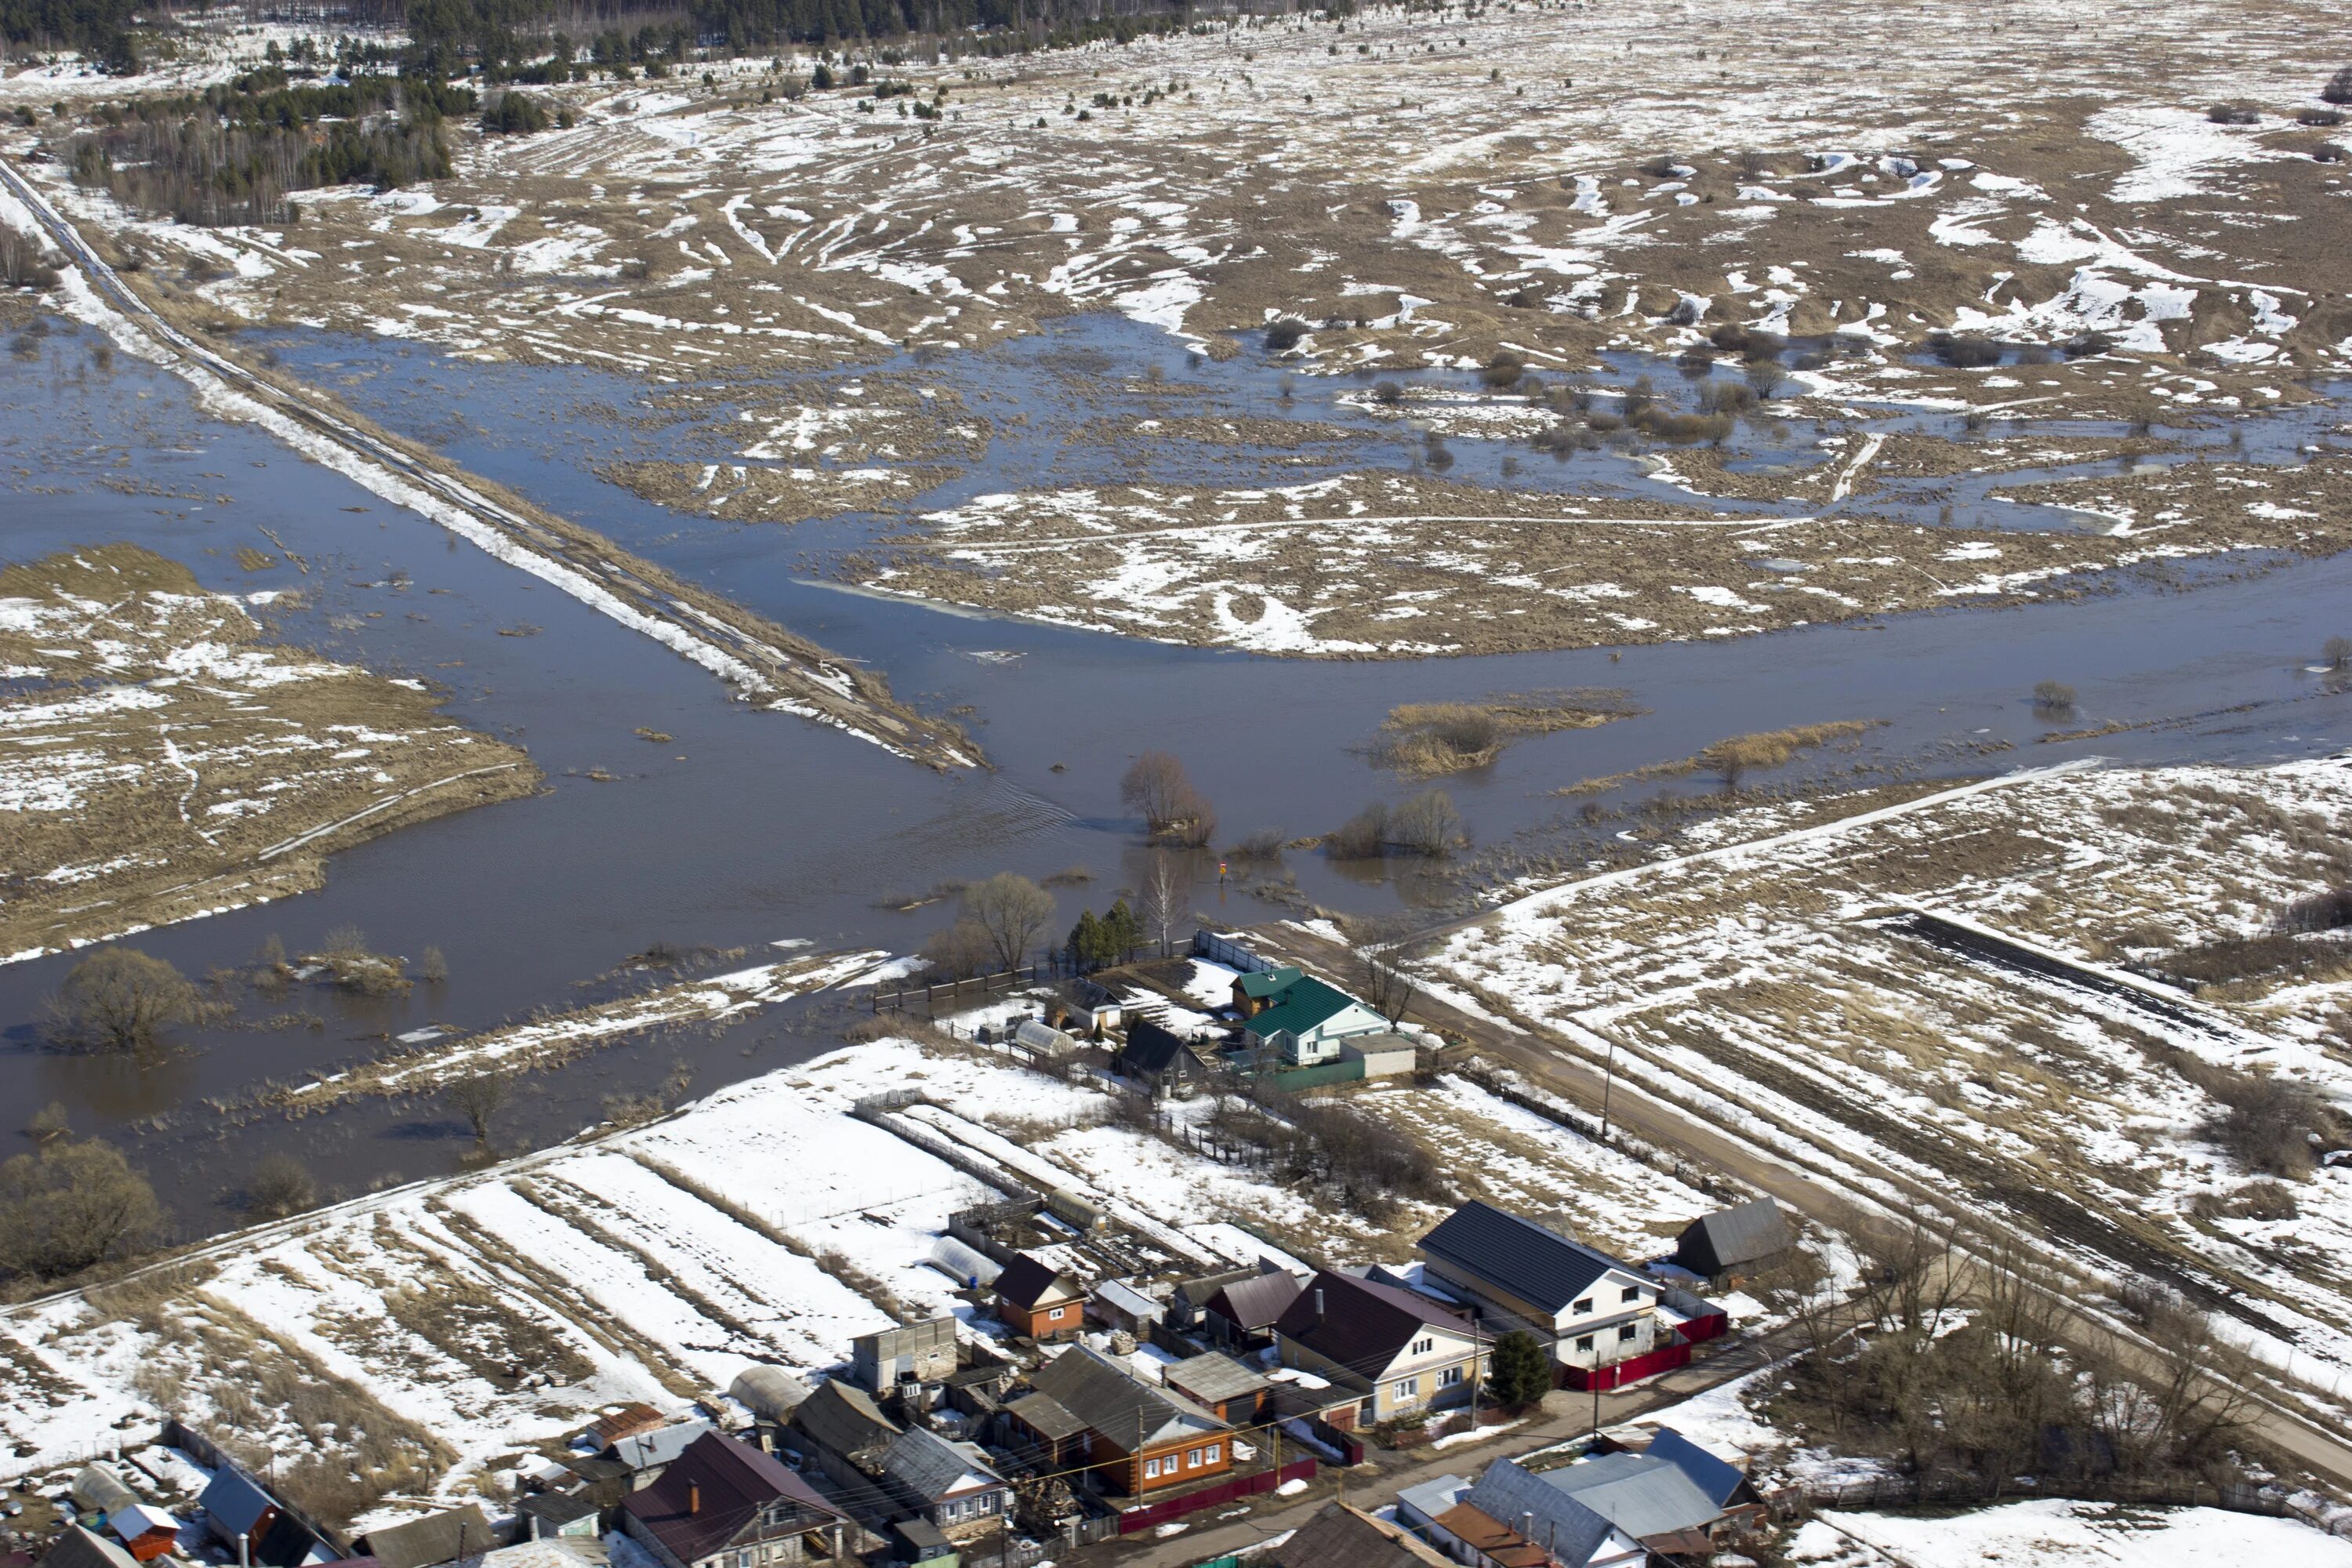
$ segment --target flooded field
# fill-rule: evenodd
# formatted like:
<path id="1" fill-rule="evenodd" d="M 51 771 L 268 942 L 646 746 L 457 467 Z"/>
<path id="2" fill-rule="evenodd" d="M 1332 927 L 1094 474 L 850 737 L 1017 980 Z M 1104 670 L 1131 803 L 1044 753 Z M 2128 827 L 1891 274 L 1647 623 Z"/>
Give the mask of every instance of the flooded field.
<path id="1" fill-rule="evenodd" d="M 1725 734 L 1861 719 L 1885 724 L 1792 776 L 1954 776 L 2074 756 L 2254 762 L 2320 754 L 2347 741 L 2345 701 L 2308 668 L 2352 599 L 2352 560 L 2281 565 L 2194 587 L 2140 581 L 2074 604 L 1904 616 L 1738 640 L 1398 663 L 1284 659 L 1145 642 L 847 591 L 826 568 L 906 521 L 870 513 L 789 527 L 699 518 L 651 504 L 595 472 L 612 452 L 659 448 L 665 428 L 610 416 L 653 394 L 567 369 L 453 367 L 425 351 L 317 337 L 278 340 L 278 353 L 384 423 L 880 672 L 919 709 L 959 714 L 992 759 L 992 771 L 938 776 L 840 733 L 748 708 L 690 663 L 247 430 L 196 414 L 177 380 L 134 363 L 96 368 L 90 334 L 61 330 L 0 370 L 12 405 L 9 553 L 22 561 L 81 542 L 132 542 L 186 564 L 207 589 L 299 591 L 265 612 L 276 637 L 322 654 L 447 689 L 450 717 L 525 749 L 549 779 L 542 794 L 415 826 L 334 858 L 322 891 L 143 934 L 137 944 L 193 973 L 245 963 L 273 935 L 296 952 L 351 926 L 387 952 L 443 952 L 448 977 L 390 1002 L 307 993 L 292 1010 L 319 1021 L 257 1029 L 289 1006 L 248 1000 L 237 1026 L 202 1030 L 191 1053 L 146 1072 L 50 1053 L 20 1024 L 0 1065 L 0 1100 L 30 1106 L 63 1100 L 79 1128 L 127 1142 L 142 1159 L 209 1163 L 178 1197 L 191 1226 L 216 1225 L 257 1148 L 289 1140 L 331 1180 L 351 1185 L 450 1168 L 471 1145 L 460 1122 L 430 1102 L 378 1101 L 293 1123 L 252 1122 L 221 1160 L 224 1118 L 272 1084 L 382 1052 L 394 1037 L 435 1025 L 460 1031 L 606 996 L 647 976 L 630 961 L 662 945 L 775 956 L 775 942 L 909 952 L 953 905 L 887 910 L 881 898 L 1009 868 L 1041 878 L 1082 864 L 1094 878 L 1060 888 L 1066 918 L 1133 883 L 1140 840 L 1116 792 L 1127 762 L 1146 747 L 1181 755 L 1234 837 L 1265 827 L 1301 837 L 1415 786 L 1374 765 L 1367 748 L 1393 705 L 1582 688 L 1622 690 L 1634 717 L 1519 741 L 1490 766 L 1444 781 L 1498 873 L 1510 851 L 1597 854 L 1628 826 L 1582 822 L 1587 799 L 1610 808 L 1718 787 L 1703 778 L 1561 795 L 1564 787 L 1687 757 Z M 539 1141 L 594 1121 L 602 1096 L 688 1074 L 700 1089 L 767 1068 L 834 1037 L 853 1001 L 815 999 L 719 1037 L 682 1030 L 537 1076 L 505 1137 Z M 1006 482 L 1097 482 L 1131 457 L 1068 444 L 1076 406 L 1050 396 L 1067 344 L 1050 333 L 1006 357 L 953 367 L 971 385 L 995 375 L 1039 417 L 924 506 Z M 1369 872 L 1295 851 L 1277 872 L 1194 867 L 1200 910 L 1238 923 L 1316 907 L 1368 913 L 1465 896 L 1458 881 Z M 55 958 L 0 969 L 0 1008 L 28 1020 L 67 967 Z M 2077 687 L 2076 740 L 2052 743 L 2026 693 L 2049 678 Z M 1346 383 L 1291 390 L 1290 417 L 1347 426 Z M 1232 375 L 1217 395 L 1282 410 L 1280 385 Z M 1202 458 L 1198 478 L 1234 483 L 1251 458 L 1234 451 Z M 1462 464 L 1501 479 L 1499 445 L 1467 439 Z M 2309 416 L 2254 440 L 2288 447 L 2308 439 Z M 1073 329 L 1090 356 L 1127 329 Z M 1628 495 L 1654 486 L 1615 458 Z"/>

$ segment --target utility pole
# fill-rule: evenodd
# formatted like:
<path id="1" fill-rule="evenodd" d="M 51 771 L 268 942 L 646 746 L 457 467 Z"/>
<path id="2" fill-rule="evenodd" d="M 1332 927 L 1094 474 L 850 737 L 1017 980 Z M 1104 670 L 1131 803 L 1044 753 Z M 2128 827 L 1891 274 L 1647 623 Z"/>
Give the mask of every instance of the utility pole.
<path id="1" fill-rule="evenodd" d="M 1609 1139 L 1611 1125 L 1611 1102 L 1613 1087 L 1613 1064 L 1617 1040 L 1613 1034 L 1610 1037 L 1605 1073 L 1601 1138 L 1605 1143 Z"/>

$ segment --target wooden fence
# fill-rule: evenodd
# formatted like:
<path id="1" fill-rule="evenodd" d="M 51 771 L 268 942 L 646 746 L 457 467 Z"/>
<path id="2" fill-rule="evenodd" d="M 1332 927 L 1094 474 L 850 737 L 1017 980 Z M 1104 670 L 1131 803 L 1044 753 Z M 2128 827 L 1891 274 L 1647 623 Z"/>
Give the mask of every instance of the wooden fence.
<path id="1" fill-rule="evenodd" d="M 2196 1481 L 2141 1481 L 2092 1478 L 2021 1484 L 2015 1479 L 1935 1470 L 1909 1476 L 1884 1476 L 1838 1482 L 1804 1485 L 1774 1495 L 1775 1511 L 1786 1513 L 1798 1501 L 1815 1509 L 1859 1510 L 1990 1503 L 2043 1498 L 2151 1507 L 2204 1507 L 2267 1517 L 2295 1517 L 2338 1535 L 2352 1535 L 2352 1518 L 2332 1522 L 2313 1509 L 2297 1507 L 2297 1500 L 2279 1488 L 2250 1482 L 2222 1485 Z"/>

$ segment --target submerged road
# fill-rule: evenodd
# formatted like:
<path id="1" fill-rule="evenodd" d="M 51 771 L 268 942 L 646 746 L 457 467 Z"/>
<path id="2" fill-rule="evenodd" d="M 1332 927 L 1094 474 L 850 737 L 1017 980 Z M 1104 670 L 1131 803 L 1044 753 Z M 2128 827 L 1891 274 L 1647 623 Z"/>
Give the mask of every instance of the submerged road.
<path id="1" fill-rule="evenodd" d="M 416 511 L 488 552 L 713 671 L 750 701 L 845 729 L 912 760 L 943 770 L 978 765 L 981 753 L 955 727 L 924 719 L 890 698 L 879 679 L 717 595 L 690 584 L 586 529 L 520 501 L 510 505 L 492 496 L 485 483 L 338 412 L 313 390 L 285 386 L 207 347 L 176 327 L 134 289 L 22 171 L 0 157 L 0 188 L 23 206 L 89 282 L 98 301 L 118 313 L 200 387 L 208 377 L 252 405 L 248 418 L 396 505 Z"/>

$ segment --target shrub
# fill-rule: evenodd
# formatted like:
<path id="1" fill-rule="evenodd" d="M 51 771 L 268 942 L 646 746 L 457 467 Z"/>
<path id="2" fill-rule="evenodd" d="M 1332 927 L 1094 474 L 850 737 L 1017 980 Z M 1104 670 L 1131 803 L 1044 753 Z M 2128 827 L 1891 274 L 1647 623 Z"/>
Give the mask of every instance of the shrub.
<path id="1" fill-rule="evenodd" d="M 2323 646 L 2322 654 L 2323 661 L 2330 670 L 2341 671 L 2352 668 L 2352 637 L 2338 636 L 2329 637 Z"/>
<path id="2" fill-rule="evenodd" d="M 1285 353 L 1297 347 L 1309 331 L 1307 321 L 1293 316 L 1283 316 L 1276 319 L 1265 328 L 1264 337 L 1265 346 L 1271 353 Z"/>
<path id="3" fill-rule="evenodd" d="M 2320 97 L 2327 103 L 2340 105 L 2352 104 L 2352 66 L 2347 66 L 2337 71 L 2322 89 Z"/>
<path id="4" fill-rule="evenodd" d="M 1519 384 L 1525 374 L 1525 361 L 1515 353 L 1507 350 L 1496 352 L 1479 374 L 1481 382 L 1488 387 L 1497 390 L 1507 390 Z"/>
<path id="5" fill-rule="evenodd" d="M 2340 929 L 2352 925 L 2352 886 L 2345 886 L 2294 900 L 2285 906 L 2279 918 L 2280 931 L 2289 934 L 2317 932 Z"/>
<path id="6" fill-rule="evenodd" d="M 2222 1079 L 2206 1086 L 2220 1108 L 2207 1118 L 2200 1131 L 2243 1169 L 2274 1176 L 2301 1176 L 2314 1164 L 2312 1139 L 2334 1131 L 2333 1118 L 2326 1105 L 2310 1089 L 2268 1073 Z"/>
<path id="7" fill-rule="evenodd" d="M 1374 801 L 1337 828 L 1324 836 L 1323 847 L 1332 858 L 1343 859 L 1376 858 L 1385 854 L 1388 841 L 1389 812 L 1385 802 Z"/>
<path id="8" fill-rule="evenodd" d="M 1376 401 L 1386 406 L 1399 405 L 1403 400 L 1403 390 L 1400 384 L 1392 380 L 1383 379 L 1375 384 L 1373 392 Z"/>
<path id="9" fill-rule="evenodd" d="M 1234 858 L 1265 860 L 1280 858 L 1287 837 L 1281 829 L 1268 827 L 1253 832 L 1240 840 L 1231 853 Z"/>
<path id="10" fill-rule="evenodd" d="M 987 963 L 992 948 L 986 929 L 976 921 L 966 917 L 929 936 L 919 952 L 932 973 L 952 982 L 970 979 L 981 973 Z"/>
<path id="11" fill-rule="evenodd" d="M 309 1209 L 319 1200 L 316 1180 L 299 1161 L 288 1154 L 269 1154 L 257 1163 L 245 1190 L 246 1205 L 248 1212 L 264 1218 L 280 1218 Z"/>
<path id="12" fill-rule="evenodd" d="M 1981 368 L 1999 364 L 2002 357 L 2002 345 L 1979 334 L 1945 334 L 1932 341 L 1931 349 L 1937 358 L 1945 364 L 1957 368 Z"/>
<path id="13" fill-rule="evenodd" d="M 2206 120 L 2214 124 L 2240 126 L 2257 124 L 2260 119 L 2259 111 L 2252 105 L 2242 103 L 2225 103 L 2210 106 L 2207 111 Z"/>
<path id="14" fill-rule="evenodd" d="M 2095 331 L 2088 331 L 2073 336 L 2059 347 L 2063 357 L 2069 361 L 2105 354 L 2113 348 L 2113 340 L 2105 333 Z"/>
<path id="15" fill-rule="evenodd" d="M 2032 704 L 2037 713 L 2046 719 L 2063 718 L 2071 714 L 2076 705 L 2077 694 L 2071 686 L 2053 679 L 2045 679 L 2036 684 L 2032 692 Z"/>
<path id="16" fill-rule="evenodd" d="M 58 273 L 44 258 L 37 240 L 0 225 L 0 283 L 12 288 L 52 289 L 58 283 Z"/>
<path id="17" fill-rule="evenodd" d="M 146 1051 L 161 1046 L 169 1028 L 196 1020 L 204 1011 L 196 989 L 169 962 L 127 948 L 106 948 L 81 961 L 69 973 L 47 1008 L 50 1034 L 62 1045 L 91 1051 Z"/>
<path id="18" fill-rule="evenodd" d="M 1447 856 L 1465 839 L 1463 821 L 1449 796 L 1443 791 L 1431 789 L 1399 805 L 1390 815 L 1388 838 L 1390 845 L 1404 852 L 1433 857 Z"/>
<path id="19" fill-rule="evenodd" d="M 163 1215 L 151 1186 L 110 1144 L 94 1142 L 53 1143 L 35 1154 L 17 1154 L 0 1166 L 0 1271 L 43 1279 L 58 1279 L 138 1250 L 160 1227 Z"/>
<path id="20" fill-rule="evenodd" d="M 2333 128 L 2344 124 L 2345 116 L 2339 111 L 2330 109 L 2305 109 L 2298 113 L 2297 118 L 2299 123 L 2306 127 L 2319 129 Z"/>

